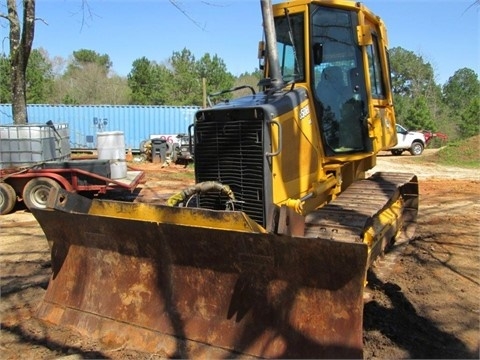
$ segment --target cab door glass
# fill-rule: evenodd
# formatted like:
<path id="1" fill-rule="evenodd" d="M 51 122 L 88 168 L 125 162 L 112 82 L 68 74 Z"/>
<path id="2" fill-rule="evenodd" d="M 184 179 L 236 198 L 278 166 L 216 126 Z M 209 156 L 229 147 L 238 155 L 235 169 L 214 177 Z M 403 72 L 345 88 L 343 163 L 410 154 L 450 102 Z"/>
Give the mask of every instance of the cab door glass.
<path id="1" fill-rule="evenodd" d="M 356 40 L 356 13 L 351 11 L 312 5 L 311 18 L 311 52 L 313 72 L 312 87 L 315 95 L 316 105 L 319 110 L 319 120 L 324 140 L 324 147 L 327 155 L 367 151 L 368 132 L 366 122 L 367 115 L 366 104 L 366 96 L 362 54 L 361 49 Z"/>
<path id="2" fill-rule="evenodd" d="M 382 72 L 381 63 L 378 39 L 376 35 L 372 34 L 373 43 L 367 47 L 367 53 L 369 65 L 369 71 L 371 87 L 371 94 L 374 99 L 385 99 L 386 96 L 385 91 L 385 83 Z"/>

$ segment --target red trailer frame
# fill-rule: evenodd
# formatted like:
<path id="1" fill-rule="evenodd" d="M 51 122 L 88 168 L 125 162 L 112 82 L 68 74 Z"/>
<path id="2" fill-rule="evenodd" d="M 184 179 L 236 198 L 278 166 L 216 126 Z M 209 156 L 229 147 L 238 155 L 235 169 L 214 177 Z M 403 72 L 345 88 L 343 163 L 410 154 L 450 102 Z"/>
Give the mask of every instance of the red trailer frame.
<path id="1" fill-rule="evenodd" d="M 143 182 L 145 173 L 142 171 L 127 171 L 126 178 L 116 179 L 112 179 L 95 173 L 80 169 L 74 168 L 26 168 L 24 169 L 0 169 L 0 215 L 6 214 L 12 211 L 18 199 L 22 199 L 29 209 L 33 206 L 38 207 L 46 201 L 48 196 L 49 188 L 54 187 L 61 187 L 70 192 L 92 192 L 98 194 L 105 194 L 111 190 L 125 189 L 133 192 L 138 185 Z"/>

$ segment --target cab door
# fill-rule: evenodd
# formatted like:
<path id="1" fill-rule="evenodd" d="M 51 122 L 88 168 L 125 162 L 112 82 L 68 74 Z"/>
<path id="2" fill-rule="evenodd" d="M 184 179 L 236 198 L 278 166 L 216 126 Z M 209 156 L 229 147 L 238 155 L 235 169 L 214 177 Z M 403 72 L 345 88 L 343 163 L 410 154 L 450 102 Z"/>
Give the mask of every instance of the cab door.
<path id="1" fill-rule="evenodd" d="M 369 37 L 371 39 L 370 43 L 366 45 L 364 50 L 367 60 L 366 73 L 367 71 L 367 90 L 368 94 L 370 111 L 369 128 L 370 136 L 373 140 L 374 152 L 389 149 L 397 143 L 396 130 L 395 125 L 396 125 L 390 81 L 390 72 L 385 37 L 382 24 L 367 23 L 367 28 L 370 32 Z"/>

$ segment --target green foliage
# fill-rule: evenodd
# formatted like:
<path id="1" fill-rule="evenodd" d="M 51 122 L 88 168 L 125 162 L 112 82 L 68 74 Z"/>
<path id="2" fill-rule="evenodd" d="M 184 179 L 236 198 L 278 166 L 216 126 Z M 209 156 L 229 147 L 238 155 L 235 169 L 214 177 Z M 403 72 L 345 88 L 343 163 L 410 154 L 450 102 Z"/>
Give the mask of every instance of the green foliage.
<path id="1" fill-rule="evenodd" d="M 63 62 L 58 59 L 51 60 L 42 48 L 32 50 L 26 70 L 26 87 L 27 103 L 40 103 L 91 104 L 127 104 L 130 100 L 130 91 L 127 85 L 127 80 L 112 74 L 107 74 L 111 65 L 108 55 L 100 55 L 93 51 L 84 49 L 74 53 L 74 60 L 67 67 L 67 71 L 55 77 L 53 70 L 54 62 Z M 11 103 L 11 70 L 10 59 L 2 54 L 0 58 L 0 103 Z"/>
<path id="2" fill-rule="evenodd" d="M 118 76 L 109 69 L 112 65 L 108 55 L 100 55 L 92 50 L 84 49 L 74 52 L 73 60 L 67 64 L 67 70 L 55 78 L 53 93 L 49 99 L 49 103 L 84 104 L 125 104 L 130 102 L 130 90 L 127 84 L 127 79 Z"/>
<path id="3" fill-rule="evenodd" d="M 234 82 L 234 76 L 227 72 L 225 63 L 216 55 L 205 54 L 200 60 L 196 60 L 193 54 L 187 48 L 180 51 L 174 52 L 165 65 L 153 62 L 144 57 L 134 61 L 131 72 L 127 76 L 132 95 L 132 103 L 136 104 L 177 105 L 203 105 L 203 78 L 206 78 L 206 92 L 209 93 L 231 88 Z"/>
<path id="4" fill-rule="evenodd" d="M 432 87 L 435 87 L 434 72 L 431 64 L 425 63 L 422 57 L 415 54 L 400 47 L 395 47 L 389 51 L 391 69 L 392 89 L 394 93 L 403 96 L 413 97 L 430 92 Z"/>
<path id="5" fill-rule="evenodd" d="M 89 64 L 96 64 L 105 71 L 105 74 L 107 74 L 112 65 L 109 56 L 106 54 L 101 55 L 93 50 L 81 49 L 73 52 L 73 61 L 69 65 L 67 69 L 67 73 L 84 68 L 86 66 Z"/>
<path id="6" fill-rule="evenodd" d="M 54 81 L 51 64 L 45 51 L 41 49 L 33 49 L 30 55 L 26 71 L 26 87 L 27 103 L 47 103 L 53 90 Z M 0 103 L 9 103 L 12 101 L 11 94 L 11 68 L 10 59 L 3 54 L 0 57 Z"/>
<path id="7" fill-rule="evenodd" d="M 239 97 L 243 96 L 250 95 L 252 94 L 251 88 L 252 89 L 257 93 L 259 89 L 258 84 L 258 80 L 255 78 L 251 76 L 243 76 L 235 79 L 234 87 L 236 88 L 241 87 L 246 87 L 244 88 L 236 91 L 234 94 L 235 97 Z"/>
<path id="8" fill-rule="evenodd" d="M 48 100 L 53 90 L 53 76 L 51 63 L 48 60 L 48 56 L 43 54 L 41 50 L 33 49 L 30 55 L 26 73 L 27 85 L 27 103 L 46 103 Z"/>
<path id="9" fill-rule="evenodd" d="M 130 96 L 130 92 L 127 85 L 127 80 L 114 75 L 107 76 L 103 67 L 95 63 L 90 63 L 80 68 L 78 68 L 66 73 L 55 81 L 55 89 L 50 101 L 52 103 L 87 104 L 123 104 L 128 103 Z"/>
<path id="10" fill-rule="evenodd" d="M 435 131 L 436 129 L 435 123 L 433 122 L 430 110 L 426 102 L 425 98 L 421 97 L 416 97 L 412 102 L 412 106 L 409 107 L 403 119 L 404 120 L 404 124 L 408 129 L 417 130 L 427 129 Z"/>
<path id="11" fill-rule="evenodd" d="M 234 87 L 245 86 L 249 86 L 256 91 L 260 90 L 258 84 L 263 77 L 263 73 L 257 69 L 257 70 L 251 73 L 247 72 L 243 73 L 235 79 Z M 235 95 L 239 97 L 251 94 L 251 90 L 247 89 L 243 89 L 236 92 Z"/>
<path id="12" fill-rule="evenodd" d="M 394 99 L 397 122 L 403 125 L 410 130 L 424 130 L 437 131 L 438 129 L 437 123 L 433 120 L 432 109 L 429 107 L 425 98 L 420 96 L 413 98 L 394 94 Z"/>
<path id="13" fill-rule="evenodd" d="M 71 105 L 79 105 L 78 101 L 73 97 L 69 94 L 66 94 L 59 103 Z"/>
<path id="14" fill-rule="evenodd" d="M 9 60 L 5 54 L 0 54 L 0 103 L 11 103 L 11 85 L 10 64 Z"/>
<path id="15" fill-rule="evenodd" d="M 153 68 L 152 75 L 152 91 L 151 104 L 162 105 L 166 105 L 173 104 L 172 96 L 174 84 L 172 82 L 172 75 L 169 69 L 165 65 L 161 64 Z"/>
<path id="16" fill-rule="evenodd" d="M 127 79 L 128 85 L 132 92 L 132 102 L 135 104 L 143 105 L 148 103 L 151 97 L 152 93 L 152 75 L 154 64 L 150 62 L 147 58 L 143 57 L 134 61 L 132 65 L 132 71 L 128 74 Z"/>
<path id="17" fill-rule="evenodd" d="M 206 53 L 197 63 L 197 72 L 199 77 L 207 79 L 207 94 L 218 92 L 232 87 L 234 83 L 234 76 L 228 72 L 225 64 L 222 59 L 215 55 L 211 59 L 210 54 Z"/>
<path id="18" fill-rule="evenodd" d="M 165 66 L 156 64 L 145 57 L 135 60 L 132 66 L 132 70 L 127 77 L 127 82 L 131 92 L 131 101 L 133 104 L 144 105 L 163 105 L 168 104 L 169 98 L 169 89 L 168 85 L 170 81 L 171 74 Z"/>
<path id="19" fill-rule="evenodd" d="M 254 70 L 256 71 L 250 72 L 245 72 L 241 74 L 240 74 L 238 78 L 249 77 L 251 77 L 257 79 L 257 82 L 261 80 L 263 77 L 263 73 L 261 70 L 257 69 Z"/>
<path id="20" fill-rule="evenodd" d="M 472 70 L 467 68 L 463 68 L 456 71 L 443 87 L 443 95 L 445 103 L 450 107 L 460 109 L 468 105 L 472 99 L 480 96 L 480 82 L 477 74 Z"/>
<path id="21" fill-rule="evenodd" d="M 449 142 L 447 146 L 439 151 L 436 155 L 436 162 L 440 164 L 457 166 L 459 167 L 480 168 L 480 136 L 475 136 L 453 142 Z"/>
<path id="22" fill-rule="evenodd" d="M 174 105 L 202 105 L 202 83 L 198 73 L 198 67 L 193 54 L 185 48 L 182 51 L 173 53 L 172 57 L 168 60 L 172 68 L 172 85 Z"/>
<path id="23" fill-rule="evenodd" d="M 449 118 L 447 109 L 442 102 L 442 97 L 441 88 L 434 82 L 434 72 L 430 63 L 425 62 L 423 58 L 412 52 L 399 47 L 389 50 L 391 68 L 392 88 L 394 95 L 395 110 L 398 122 L 408 128 L 414 130 L 419 130 L 421 129 L 435 131 L 439 129 L 444 132 L 447 132 Z"/>
<path id="24" fill-rule="evenodd" d="M 457 124 L 459 136 L 465 138 L 478 134 L 479 130 L 480 114 L 479 110 L 480 96 L 480 82 L 476 73 L 472 69 L 464 68 L 457 71 L 447 82 L 443 88 L 443 99 L 445 104 L 450 109 L 451 119 Z"/>
<path id="25" fill-rule="evenodd" d="M 470 103 L 461 114 L 461 118 L 462 120 L 459 125 L 460 133 L 462 138 L 465 138 L 480 134 L 480 97 L 478 96 L 470 100 Z"/>

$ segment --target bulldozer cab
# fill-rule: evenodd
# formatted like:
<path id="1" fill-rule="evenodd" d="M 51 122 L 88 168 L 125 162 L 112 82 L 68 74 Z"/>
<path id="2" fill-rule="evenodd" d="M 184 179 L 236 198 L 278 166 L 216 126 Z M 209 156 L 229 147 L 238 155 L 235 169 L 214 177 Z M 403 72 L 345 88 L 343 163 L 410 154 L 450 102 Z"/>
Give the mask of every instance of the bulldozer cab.
<path id="1" fill-rule="evenodd" d="M 280 73 L 285 85 L 293 85 L 306 87 L 311 95 L 313 111 L 318 122 L 325 156 L 340 159 L 344 159 L 352 154 L 371 154 L 389 146 L 395 139 L 395 121 L 392 106 L 385 33 L 383 23 L 360 4 L 342 1 L 325 3 L 317 2 L 308 3 L 298 2 L 274 5 L 273 9 L 278 56 L 280 64 Z M 272 78 L 271 69 L 267 64 L 266 68 L 266 78 Z M 380 132 L 374 128 L 384 129 Z"/>

